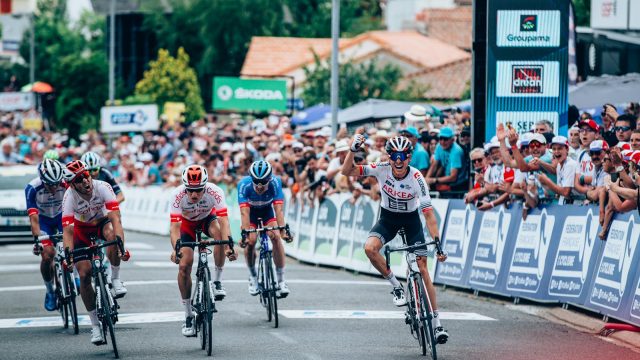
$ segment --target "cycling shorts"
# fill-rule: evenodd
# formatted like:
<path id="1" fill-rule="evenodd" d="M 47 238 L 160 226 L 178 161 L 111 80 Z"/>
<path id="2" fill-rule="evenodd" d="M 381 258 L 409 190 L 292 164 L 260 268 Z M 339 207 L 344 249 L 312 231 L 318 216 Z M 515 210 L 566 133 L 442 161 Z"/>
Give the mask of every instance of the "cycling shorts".
<path id="1" fill-rule="evenodd" d="M 383 245 L 394 239 L 400 229 L 403 227 L 406 235 L 406 245 L 410 246 L 420 242 L 426 242 L 425 238 L 419 210 L 408 213 L 397 213 L 381 208 L 380 218 L 369 233 L 369 237 L 375 237 L 381 240 Z M 418 250 L 414 253 L 419 256 L 427 256 L 427 250 Z"/>
<path id="2" fill-rule="evenodd" d="M 190 221 L 183 218 L 181 222 L 180 229 L 180 238 L 181 242 L 192 242 L 196 241 L 196 229 L 200 229 L 206 236 L 212 238 L 212 236 L 208 230 L 211 223 L 217 219 L 216 215 L 210 214 L 205 218 L 198 221 Z M 196 246 L 190 246 L 192 249 Z"/>
<path id="3" fill-rule="evenodd" d="M 259 223 L 258 219 L 262 219 L 264 225 L 266 226 L 270 223 L 276 220 L 274 211 L 272 206 L 264 206 L 266 207 L 253 208 L 255 207 L 250 208 L 250 224 L 253 229 L 257 228 Z"/>
<path id="4" fill-rule="evenodd" d="M 53 235 L 58 233 L 62 233 L 62 214 L 57 215 L 56 217 L 52 218 L 38 214 L 39 220 L 40 230 L 42 234 Z M 40 244 L 44 247 L 56 245 L 50 240 L 43 240 Z"/>
<path id="5" fill-rule="evenodd" d="M 74 249 L 88 248 L 91 244 L 91 237 L 94 236 L 98 239 L 104 239 L 104 227 L 111 221 L 106 217 L 99 220 L 96 224 L 86 223 L 75 221 L 74 224 Z M 74 262 L 87 260 L 91 260 L 87 254 L 76 256 L 74 256 Z"/>

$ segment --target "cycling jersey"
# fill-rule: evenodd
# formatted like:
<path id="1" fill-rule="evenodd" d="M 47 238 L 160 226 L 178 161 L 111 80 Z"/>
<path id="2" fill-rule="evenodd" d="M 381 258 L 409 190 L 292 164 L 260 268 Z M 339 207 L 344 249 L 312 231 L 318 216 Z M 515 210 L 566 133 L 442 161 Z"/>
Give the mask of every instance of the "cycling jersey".
<path id="1" fill-rule="evenodd" d="M 172 202 L 170 214 L 171 222 L 180 222 L 184 220 L 195 222 L 206 219 L 208 215 L 212 214 L 218 216 L 227 216 L 227 208 L 223 190 L 219 187 L 211 183 L 207 183 L 204 189 L 204 193 L 201 200 L 196 203 L 191 203 L 187 194 L 184 184 L 175 189 L 172 196 Z"/>
<path id="2" fill-rule="evenodd" d="M 284 195 L 282 189 L 282 183 L 280 178 L 273 175 L 267 186 L 267 189 L 262 194 L 258 194 L 254 189 L 252 180 L 250 176 L 246 176 L 239 182 L 237 187 L 238 195 L 238 203 L 241 208 L 245 207 L 256 208 L 270 207 L 273 204 L 283 204 L 284 200 Z"/>
<path id="3" fill-rule="evenodd" d="M 63 211 L 62 216 L 62 225 L 65 227 L 74 224 L 86 225 L 95 223 L 107 216 L 108 212 L 120 209 L 114 191 L 108 183 L 97 180 L 92 180 L 93 188 L 91 197 L 87 202 L 76 190 L 71 187 L 67 189 L 64 195 L 62 206 Z"/>
<path id="4" fill-rule="evenodd" d="M 120 188 L 111 172 L 106 169 L 102 168 L 100 168 L 98 175 L 96 179 L 102 181 L 106 182 L 112 187 L 113 191 L 116 195 L 122 192 L 121 188 Z"/>
<path id="5" fill-rule="evenodd" d="M 375 176 L 381 186 L 381 207 L 392 212 L 410 213 L 419 208 L 423 212 L 427 212 L 433 210 L 430 196 L 428 192 L 428 187 L 420 171 L 412 167 L 409 167 L 407 174 L 403 179 L 396 179 L 392 173 L 392 168 L 389 162 L 381 162 L 365 165 L 359 165 L 360 176 Z"/>
<path id="6" fill-rule="evenodd" d="M 594 170 L 594 166 L 591 160 L 590 154 L 588 149 L 581 149 L 578 154 L 578 163 L 579 161 L 578 173 L 584 175 L 590 175 L 593 170 Z"/>
<path id="7" fill-rule="evenodd" d="M 28 215 L 36 214 L 43 217 L 54 218 L 60 215 L 62 211 L 62 205 L 63 199 L 66 189 L 66 185 L 62 182 L 56 186 L 54 193 L 49 192 L 45 187 L 40 178 L 38 177 L 28 183 L 25 189 L 25 194 L 28 212 Z"/>
<path id="8" fill-rule="evenodd" d="M 502 164 L 493 164 L 485 170 L 484 177 L 485 182 L 491 184 L 496 184 L 513 183 L 515 174 L 513 169 L 507 167 Z"/>

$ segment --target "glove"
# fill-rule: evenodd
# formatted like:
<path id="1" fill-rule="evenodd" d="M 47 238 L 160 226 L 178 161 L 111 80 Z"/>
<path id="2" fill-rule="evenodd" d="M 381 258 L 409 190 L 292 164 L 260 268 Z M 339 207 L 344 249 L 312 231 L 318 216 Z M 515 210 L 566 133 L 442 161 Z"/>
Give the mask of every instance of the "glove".
<path id="1" fill-rule="evenodd" d="M 38 243 L 37 243 L 33 245 L 33 251 L 32 249 L 33 254 L 37 256 L 41 254 L 42 250 L 42 246 Z"/>
<path id="2" fill-rule="evenodd" d="M 126 248 L 124 254 L 121 255 L 121 259 L 124 261 L 128 261 L 129 260 L 131 255 L 130 254 L 129 250 L 127 249 Z"/>
<path id="3" fill-rule="evenodd" d="M 350 150 L 353 152 L 357 152 L 363 144 L 364 144 L 365 140 L 364 136 L 361 134 L 356 134 L 353 139 Z"/>

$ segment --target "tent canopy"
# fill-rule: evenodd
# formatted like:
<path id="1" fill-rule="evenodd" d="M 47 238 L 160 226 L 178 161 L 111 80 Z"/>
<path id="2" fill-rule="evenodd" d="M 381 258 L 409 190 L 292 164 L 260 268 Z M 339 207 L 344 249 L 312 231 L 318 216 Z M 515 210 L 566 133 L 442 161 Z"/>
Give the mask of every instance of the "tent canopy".
<path id="1" fill-rule="evenodd" d="M 606 103 L 610 103 L 616 105 L 632 102 L 636 102 L 640 101 L 640 74 L 636 73 L 632 73 L 620 76 L 616 76 L 604 75 L 600 77 L 591 77 L 586 81 L 579 84 L 569 89 L 569 104 L 574 105 L 579 109 L 600 109 Z"/>
<path id="2" fill-rule="evenodd" d="M 412 105 L 416 105 L 418 103 L 401 101 L 376 99 L 368 99 L 343 110 L 338 113 L 338 123 L 348 123 L 366 121 L 387 119 L 388 118 L 400 118 L 405 112 L 409 111 Z M 436 111 L 430 104 L 420 103 L 426 110 L 427 114 L 433 115 Z"/>
<path id="3" fill-rule="evenodd" d="M 306 125 L 315 122 L 324 118 L 326 114 L 331 112 L 331 106 L 323 104 L 318 104 L 302 111 L 300 111 L 292 117 L 291 123 L 295 125 Z"/>

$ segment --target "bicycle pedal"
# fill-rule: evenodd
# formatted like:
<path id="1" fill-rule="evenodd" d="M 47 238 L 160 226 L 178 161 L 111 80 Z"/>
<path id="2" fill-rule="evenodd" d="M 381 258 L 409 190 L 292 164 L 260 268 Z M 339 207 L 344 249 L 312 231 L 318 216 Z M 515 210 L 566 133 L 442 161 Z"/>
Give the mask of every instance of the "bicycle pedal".
<path id="1" fill-rule="evenodd" d="M 215 295 L 214 297 L 215 301 L 220 301 L 224 299 L 225 297 L 225 295 Z"/>

